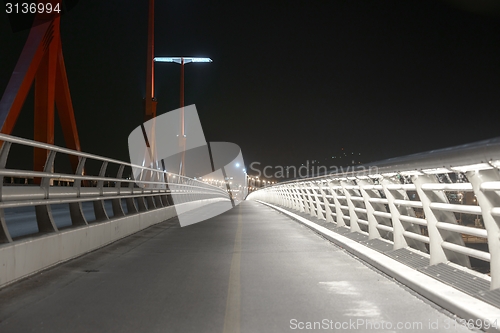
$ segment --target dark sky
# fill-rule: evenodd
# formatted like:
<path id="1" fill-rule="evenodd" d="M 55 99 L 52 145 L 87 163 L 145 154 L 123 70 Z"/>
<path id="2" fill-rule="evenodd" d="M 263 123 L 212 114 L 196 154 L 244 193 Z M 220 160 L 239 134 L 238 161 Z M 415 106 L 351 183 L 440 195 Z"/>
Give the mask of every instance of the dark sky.
<path id="1" fill-rule="evenodd" d="M 241 146 L 247 166 L 253 161 L 271 165 L 299 165 L 307 160 L 324 159 L 340 153 L 341 149 L 362 153 L 361 162 L 368 162 L 495 137 L 499 135 L 500 81 L 500 17 L 498 8 L 488 7 L 489 1 L 484 1 L 484 6 L 462 7 L 472 1 L 402 0 L 212 1 L 183 0 L 179 1 L 156 1 L 155 56 L 210 56 L 214 63 L 186 65 L 186 104 L 196 104 L 207 141 L 230 141 Z M 62 18 L 62 42 L 74 107 L 83 151 L 128 161 L 127 139 L 130 132 L 142 122 L 145 84 L 147 28 L 147 2 L 124 0 L 82 0 Z M 27 31 L 12 33 L 4 11 L 0 15 L 0 92 L 4 91 L 27 35 Z M 179 66 L 175 64 L 156 64 L 156 78 L 159 115 L 179 106 Z M 32 138 L 32 96 L 27 102 L 15 130 L 15 135 Z M 59 129 L 57 143 L 63 144 Z"/>

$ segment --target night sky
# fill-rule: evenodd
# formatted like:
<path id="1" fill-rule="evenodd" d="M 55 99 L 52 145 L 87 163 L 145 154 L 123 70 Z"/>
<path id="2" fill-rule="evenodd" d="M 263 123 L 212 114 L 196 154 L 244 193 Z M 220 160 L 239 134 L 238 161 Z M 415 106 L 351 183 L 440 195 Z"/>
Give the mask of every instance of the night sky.
<path id="1" fill-rule="evenodd" d="M 210 1 L 183 0 L 179 1 L 156 1 L 155 56 L 205 56 L 213 58 L 213 64 L 186 64 L 185 104 L 196 104 L 207 141 L 230 141 L 241 146 L 247 166 L 255 160 L 267 165 L 299 165 L 307 160 L 320 160 L 331 166 L 331 157 L 343 151 L 361 153 L 360 160 L 365 163 L 499 136 L 500 80 L 500 10 L 491 5 L 499 1 L 365 0 Z M 102 0 L 81 1 L 62 18 L 61 32 L 68 77 L 83 151 L 128 161 L 127 139 L 130 132 L 142 122 L 145 85 L 148 1 Z M 0 92 L 3 93 L 27 36 L 27 31 L 13 33 L 3 10 L 0 16 Z M 179 107 L 179 68 L 176 64 L 156 63 L 156 91 L 159 115 Z M 33 138 L 33 102 L 30 94 L 13 135 Z M 61 130 L 57 129 L 56 143 L 63 145 Z M 462 3 L 475 3 L 471 8 Z"/>

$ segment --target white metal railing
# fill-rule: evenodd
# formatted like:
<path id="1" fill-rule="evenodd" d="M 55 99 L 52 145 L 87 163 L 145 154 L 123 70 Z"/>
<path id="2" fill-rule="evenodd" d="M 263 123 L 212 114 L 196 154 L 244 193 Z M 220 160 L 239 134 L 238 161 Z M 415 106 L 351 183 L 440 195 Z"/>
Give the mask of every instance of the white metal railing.
<path id="1" fill-rule="evenodd" d="M 51 205 L 60 204 L 68 204 L 71 223 L 73 227 L 89 224 L 82 209 L 82 202 L 92 202 L 95 222 L 110 220 L 103 203 L 109 200 L 112 206 L 113 218 L 126 216 L 173 205 L 172 194 L 177 198 L 175 204 L 202 201 L 208 199 L 228 199 L 228 193 L 225 186 L 216 186 L 198 180 L 169 173 L 164 170 L 135 165 L 129 163 L 7 135 L 0 134 L 0 243 L 9 243 L 13 242 L 5 214 L 6 208 L 35 207 L 36 221 L 39 233 L 59 232 L 52 214 Z M 6 168 L 11 148 L 16 145 L 46 150 L 47 155 L 44 171 L 36 171 Z M 56 156 L 65 155 L 79 159 L 76 174 L 53 172 Z M 100 165 L 98 176 L 87 175 L 84 171 L 90 160 Z M 36 184 L 12 185 L 3 181 L 12 178 L 34 179 Z M 133 179 L 132 168 L 142 170 L 138 179 Z M 73 186 L 52 186 L 57 179 Z M 113 165 L 116 171 L 116 176 L 106 175 Z M 126 204 L 126 213 L 122 204 L 122 199 Z"/>
<path id="2" fill-rule="evenodd" d="M 392 243 L 394 249 L 409 247 L 428 254 L 431 264 L 451 262 L 471 269 L 471 260 L 483 264 L 491 275 L 491 289 L 500 288 L 500 137 L 470 144 L 392 159 L 357 168 L 349 172 L 330 174 L 284 182 L 258 190 L 248 195 L 247 199 L 264 201 L 298 211 L 340 226 L 346 226 L 352 231 L 366 234 L 371 239 L 381 238 Z"/>

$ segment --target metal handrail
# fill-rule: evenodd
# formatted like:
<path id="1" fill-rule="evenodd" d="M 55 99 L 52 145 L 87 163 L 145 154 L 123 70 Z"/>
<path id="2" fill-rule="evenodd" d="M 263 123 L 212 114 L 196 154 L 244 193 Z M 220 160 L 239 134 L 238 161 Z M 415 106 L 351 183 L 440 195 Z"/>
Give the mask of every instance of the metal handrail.
<path id="1" fill-rule="evenodd" d="M 130 163 L 21 138 L 4 134 L 0 134 L 0 206 L 0 243 L 10 243 L 14 241 L 11 236 L 6 218 L 6 208 L 35 206 L 38 233 L 59 232 L 51 212 L 51 205 L 58 204 L 68 204 L 70 209 L 70 219 L 73 227 L 89 224 L 82 210 L 82 203 L 92 201 L 96 222 L 105 221 L 110 219 L 106 211 L 104 201 L 111 201 L 114 218 L 174 205 L 172 195 L 182 196 L 184 202 L 200 202 L 209 199 L 228 199 L 227 189 L 223 186 L 219 187 L 202 181 L 146 166 L 134 165 Z M 47 156 L 44 171 L 35 171 L 11 169 L 6 168 L 12 144 L 47 150 Z M 80 158 L 75 174 L 53 172 L 56 153 Z M 4 186 L 3 181 L 4 177 L 23 177 L 37 179 L 39 184 L 15 186 Z M 85 165 L 90 159 L 101 163 L 99 175 L 83 175 Z M 123 178 L 123 173 L 125 166 L 137 171 L 136 179 Z M 73 182 L 72 186 L 51 186 L 51 180 L 62 179 Z M 116 176 L 106 176 L 106 170 L 109 164 L 119 165 Z M 122 200 L 126 203 L 127 212 L 123 211 Z M 105 187 L 106 184 L 114 183 L 114 187 Z"/>
<path id="2" fill-rule="evenodd" d="M 32 140 L 16 137 L 0 133 L 0 141 L 2 141 L 38 148 L 44 149 L 48 151 L 53 151 L 59 153 L 96 160 L 110 163 L 119 164 L 136 168 L 152 171 L 158 171 L 157 169 L 153 169 L 148 167 L 138 165 L 134 165 L 130 163 L 117 160 L 101 156 L 74 150 Z"/>
<path id="3" fill-rule="evenodd" d="M 379 238 L 393 243 L 393 250 L 407 247 L 429 254 L 430 264 L 453 262 L 464 267 L 475 269 L 471 262 L 489 264 L 492 289 L 500 288 L 500 227 L 497 220 L 500 215 L 500 137 L 474 143 L 395 158 L 359 167 L 354 170 L 283 182 L 260 189 L 249 194 L 247 198 L 276 204 L 305 213 L 318 218 L 366 235 L 371 239 Z M 460 224 L 464 216 L 474 221 L 474 226 Z M 467 246 L 472 237 L 476 245 L 483 243 L 484 248 Z"/>
<path id="4" fill-rule="evenodd" d="M 321 180 L 333 175 L 340 177 L 349 177 L 366 176 L 376 174 L 370 171 L 376 169 L 378 174 L 387 173 L 403 173 L 406 171 L 417 171 L 439 169 L 456 169 L 465 166 L 483 163 L 494 160 L 500 161 L 500 137 L 499 137 L 471 143 L 440 149 L 393 158 L 360 165 L 352 166 L 353 170 L 342 172 L 320 174 L 316 176 L 304 178 L 298 178 L 278 183 L 283 184 L 304 180 L 313 181 Z"/>

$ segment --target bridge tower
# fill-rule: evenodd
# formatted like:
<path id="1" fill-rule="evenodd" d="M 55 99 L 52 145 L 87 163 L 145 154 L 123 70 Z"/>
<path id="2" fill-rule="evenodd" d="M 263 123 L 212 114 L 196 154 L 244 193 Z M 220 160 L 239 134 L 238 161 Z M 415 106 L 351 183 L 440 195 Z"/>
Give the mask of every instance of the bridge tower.
<path id="1" fill-rule="evenodd" d="M 156 111 L 157 101 L 155 97 L 154 86 L 154 0 L 149 0 L 148 32 L 147 66 L 146 77 L 146 87 L 145 106 L 144 121 L 147 121 L 151 119 L 156 117 Z"/>
<path id="2" fill-rule="evenodd" d="M 35 93 L 34 100 L 34 140 L 45 143 L 54 144 L 54 107 L 56 105 L 65 141 L 68 148 L 80 151 L 80 145 L 62 50 L 60 31 L 60 15 L 62 7 L 62 0 L 51 0 L 43 2 L 46 4 L 50 2 L 53 8 L 60 8 L 56 11 L 37 13 L 35 17 L 28 37 L 10 80 L 0 102 L 0 121 L 1 133 L 11 134 L 29 91 L 34 82 Z M 43 171 L 48 153 L 46 149 L 34 148 L 34 171 Z M 77 170 L 78 160 L 74 155 L 71 159 L 72 169 Z"/>

